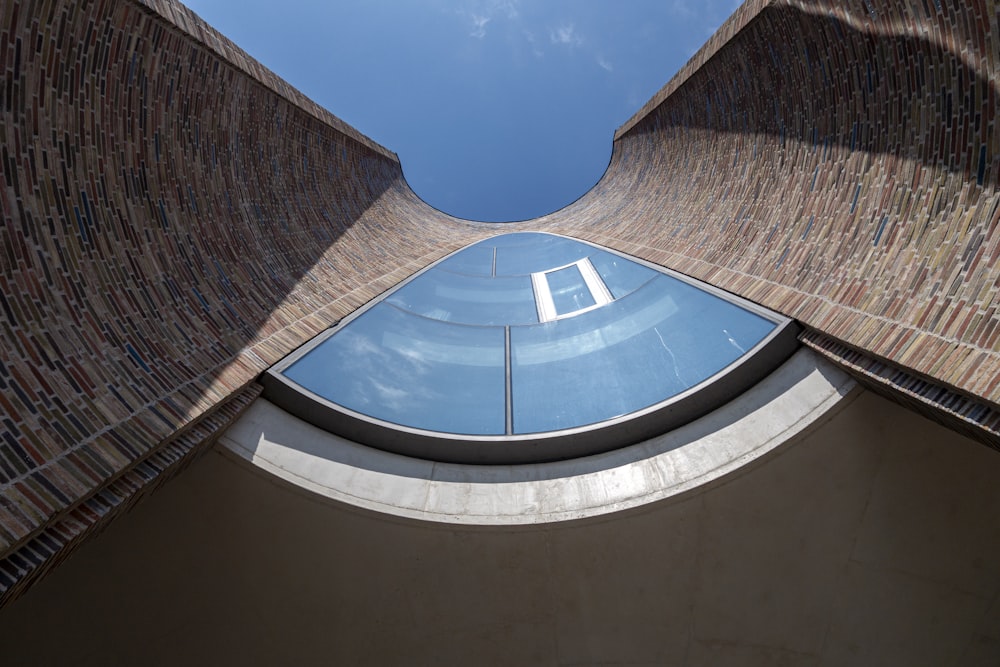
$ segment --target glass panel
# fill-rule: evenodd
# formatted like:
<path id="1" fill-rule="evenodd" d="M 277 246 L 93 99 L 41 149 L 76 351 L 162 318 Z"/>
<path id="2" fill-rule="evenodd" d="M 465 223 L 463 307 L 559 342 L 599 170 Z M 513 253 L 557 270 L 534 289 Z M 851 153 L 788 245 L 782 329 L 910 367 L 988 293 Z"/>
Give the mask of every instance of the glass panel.
<path id="1" fill-rule="evenodd" d="M 518 233 L 498 238 L 504 239 L 503 243 L 494 240 L 497 244 L 496 275 L 522 275 L 545 271 L 576 262 L 594 252 L 591 246 L 572 240 L 546 234 Z"/>
<path id="2" fill-rule="evenodd" d="M 464 249 L 442 261 L 436 268 L 462 274 L 482 276 L 491 276 L 493 271 L 494 249 L 490 241 L 485 241 Z"/>
<path id="3" fill-rule="evenodd" d="M 653 405 L 698 384 L 731 363 L 766 336 L 776 324 L 679 280 L 661 274 L 627 297 L 569 319 L 511 329 L 512 362 L 513 426 L 515 433 L 531 433 L 576 427 L 617 417 Z"/>
<path id="4" fill-rule="evenodd" d="M 603 251 L 597 251 L 588 258 L 595 268 L 614 298 L 618 299 L 631 293 L 650 280 L 657 276 L 659 272 L 620 256 Z"/>
<path id="5" fill-rule="evenodd" d="M 419 429 L 465 435 L 504 435 L 507 418 L 506 380 L 510 371 L 512 428 L 518 434 L 552 431 L 594 424 L 653 406 L 710 378 L 760 342 L 777 324 L 696 287 L 609 252 L 564 238 L 539 233 L 517 233 L 493 238 L 464 250 L 413 280 L 349 323 L 284 371 L 285 376 L 335 404 L 377 419 Z M 551 297 L 546 313 L 575 316 L 538 324 L 536 296 Z M 603 281 L 614 298 L 609 304 L 602 285 L 597 298 L 584 278 L 589 276 L 594 284 Z M 504 326 L 511 328 L 510 369 L 506 367 Z M 602 281 L 573 264 L 587 257 Z M 493 275 L 495 247 L 497 275 Z"/>
<path id="6" fill-rule="evenodd" d="M 580 271 L 577 266 L 573 265 L 562 269 L 545 274 L 557 315 L 563 315 L 595 305 L 596 302 L 586 284 Z"/>
<path id="7" fill-rule="evenodd" d="M 521 276 L 492 278 L 476 276 L 460 275 L 436 269 L 432 269 L 395 292 L 386 300 L 404 309 L 431 318 L 458 323 L 484 325 L 529 324 L 538 322 L 530 276 Z"/>
<path id="8" fill-rule="evenodd" d="M 386 421 L 418 428 L 449 433 L 499 435 L 506 431 L 506 388 L 504 328 L 500 327 L 478 327 L 444 323 L 404 312 L 383 302 L 370 309 L 304 356 L 284 372 L 287 377 L 313 392 L 344 407 Z"/>
<path id="9" fill-rule="evenodd" d="M 514 232 L 499 235 L 491 238 L 487 241 L 497 248 L 529 248 L 547 239 L 560 237 L 553 237 L 552 235 L 538 232 Z"/>

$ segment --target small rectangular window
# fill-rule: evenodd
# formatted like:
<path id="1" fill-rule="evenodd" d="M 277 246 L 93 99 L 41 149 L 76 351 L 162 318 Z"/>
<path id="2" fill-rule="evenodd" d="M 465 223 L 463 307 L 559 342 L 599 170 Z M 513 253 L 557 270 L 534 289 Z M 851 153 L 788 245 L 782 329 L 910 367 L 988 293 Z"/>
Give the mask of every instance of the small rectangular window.
<path id="1" fill-rule="evenodd" d="M 593 296 L 578 267 L 574 264 L 558 270 L 550 272 L 545 275 L 556 311 L 557 316 L 569 314 L 596 305 L 596 301 Z"/>
<path id="2" fill-rule="evenodd" d="M 614 299 L 588 258 L 584 258 L 572 264 L 551 271 L 534 273 L 531 275 L 539 321 L 544 322 L 558 319 L 610 303 Z"/>

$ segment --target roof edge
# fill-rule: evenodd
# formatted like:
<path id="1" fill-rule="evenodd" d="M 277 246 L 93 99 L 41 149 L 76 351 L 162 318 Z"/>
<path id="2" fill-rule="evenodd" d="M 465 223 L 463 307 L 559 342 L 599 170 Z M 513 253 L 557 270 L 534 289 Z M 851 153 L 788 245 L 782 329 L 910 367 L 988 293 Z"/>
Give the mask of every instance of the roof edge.
<path id="1" fill-rule="evenodd" d="M 176 0 L 131 0 L 132 4 L 164 21 L 210 51 L 226 63 L 313 117 L 349 138 L 358 142 L 398 164 L 399 160 L 397 154 L 371 139 L 314 101 L 257 60 L 209 24 L 192 10 Z"/>
<path id="2" fill-rule="evenodd" d="M 740 32 L 763 12 L 767 8 L 779 4 L 779 0 L 747 0 L 729 17 L 675 75 L 622 125 L 615 132 L 613 138 L 615 142 L 626 134 L 645 117 L 682 86 Z"/>

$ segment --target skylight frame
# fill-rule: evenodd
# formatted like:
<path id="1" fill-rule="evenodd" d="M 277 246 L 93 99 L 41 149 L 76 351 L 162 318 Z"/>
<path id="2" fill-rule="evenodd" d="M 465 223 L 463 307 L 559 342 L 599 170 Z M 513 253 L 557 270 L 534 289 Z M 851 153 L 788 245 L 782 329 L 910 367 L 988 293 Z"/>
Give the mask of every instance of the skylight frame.
<path id="1" fill-rule="evenodd" d="M 422 269 L 361 307 L 287 356 L 264 373 L 261 380 L 266 398 L 308 422 L 342 437 L 398 454 L 436 461 L 472 464 L 522 464 L 574 458 L 608 451 L 639 442 L 696 419 L 748 389 L 791 355 L 798 346 L 798 327 L 792 320 L 740 297 L 677 272 L 609 248 L 570 237 L 544 232 L 531 232 L 561 237 L 625 259 L 673 278 L 719 298 L 775 324 L 772 331 L 740 357 L 695 385 L 664 400 L 621 416 L 587 425 L 547 432 L 497 435 L 471 435 L 431 431 L 386 421 L 335 403 L 294 382 L 282 373 L 303 357 L 362 315 L 423 274 L 477 243 L 489 243 L 489 237 L 461 248 Z M 511 370 L 509 362 L 506 371 L 506 401 L 511 402 Z M 561 320 L 601 306 L 596 305 L 556 317 Z M 510 355 L 510 326 L 505 326 L 505 354 Z M 565 267 L 557 267 L 540 273 L 547 273 Z M 564 266 L 580 264 L 578 260 Z"/>
<path id="2" fill-rule="evenodd" d="M 571 317 L 605 306 L 615 300 L 588 257 L 584 257 L 574 262 L 543 271 L 530 273 L 531 282 L 534 293 L 539 323 L 554 321 Z M 549 275 L 571 268 L 575 267 L 579 272 L 584 283 L 594 301 L 594 304 L 559 314 L 551 292 L 551 286 L 548 280 Z"/>

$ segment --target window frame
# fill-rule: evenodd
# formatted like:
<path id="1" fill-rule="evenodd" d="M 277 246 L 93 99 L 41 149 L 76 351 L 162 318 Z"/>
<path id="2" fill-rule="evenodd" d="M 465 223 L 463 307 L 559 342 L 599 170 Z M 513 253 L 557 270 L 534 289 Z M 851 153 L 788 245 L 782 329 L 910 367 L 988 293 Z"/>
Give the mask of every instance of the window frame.
<path id="1" fill-rule="evenodd" d="M 548 232 L 530 232 L 562 237 L 613 254 L 679 280 L 772 322 L 776 325 L 772 331 L 742 356 L 697 384 L 660 402 L 618 417 L 578 427 L 540 433 L 493 435 L 467 435 L 424 430 L 378 419 L 332 402 L 292 381 L 282 373 L 329 338 L 410 282 L 460 252 L 479 243 L 489 243 L 489 238 L 474 242 L 430 264 L 376 297 L 289 354 L 262 374 L 263 396 L 288 412 L 320 428 L 359 443 L 401 455 L 441 462 L 472 464 L 518 464 L 570 459 L 609 451 L 640 442 L 697 419 L 749 389 L 792 355 L 797 348 L 800 328 L 793 320 L 745 299 L 675 271 L 594 243 Z M 591 307 L 560 316 L 568 317 L 600 306 Z M 510 369 L 508 364 L 506 382 L 509 402 Z M 544 274 L 564 267 L 558 267 L 540 273 Z"/>

